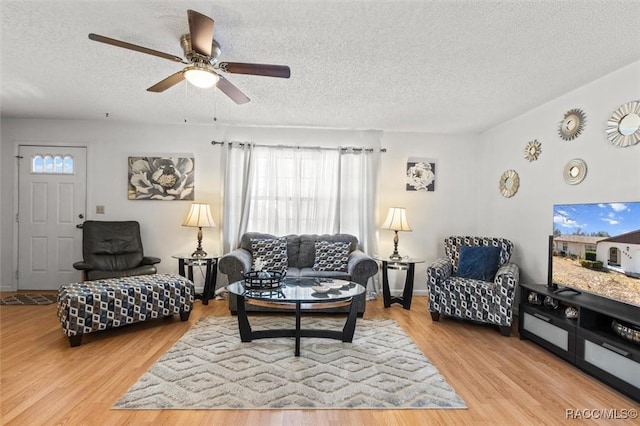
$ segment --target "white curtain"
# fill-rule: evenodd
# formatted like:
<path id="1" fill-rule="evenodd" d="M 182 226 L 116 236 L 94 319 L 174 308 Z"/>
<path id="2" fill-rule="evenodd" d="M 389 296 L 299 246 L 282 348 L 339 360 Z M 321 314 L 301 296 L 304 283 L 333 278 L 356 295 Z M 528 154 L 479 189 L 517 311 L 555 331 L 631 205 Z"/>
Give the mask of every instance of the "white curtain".
<path id="1" fill-rule="evenodd" d="M 340 185 L 339 214 L 340 232 L 359 236 L 360 241 L 363 251 L 373 256 L 378 255 L 377 238 L 377 219 L 376 215 L 379 166 L 380 154 L 377 150 L 364 152 L 360 151 L 347 150 L 341 152 L 340 161 Z"/>
<path id="2" fill-rule="evenodd" d="M 249 218 L 251 195 L 251 184 L 253 177 L 253 152 L 255 148 L 252 144 L 242 144 L 237 148 L 231 144 L 227 144 L 224 148 L 224 167 L 223 210 L 223 221 L 222 232 L 223 252 L 228 253 L 238 247 L 241 237 L 246 232 Z"/>
<path id="3" fill-rule="evenodd" d="M 378 255 L 377 234 L 377 197 L 380 154 L 378 150 L 370 151 L 359 151 L 347 150 L 342 152 L 340 164 L 340 189 L 339 212 L 340 232 L 358 236 L 363 251 L 374 257 Z M 369 298 L 375 298 L 379 288 L 378 276 L 377 274 L 369 279 L 368 292 Z"/>

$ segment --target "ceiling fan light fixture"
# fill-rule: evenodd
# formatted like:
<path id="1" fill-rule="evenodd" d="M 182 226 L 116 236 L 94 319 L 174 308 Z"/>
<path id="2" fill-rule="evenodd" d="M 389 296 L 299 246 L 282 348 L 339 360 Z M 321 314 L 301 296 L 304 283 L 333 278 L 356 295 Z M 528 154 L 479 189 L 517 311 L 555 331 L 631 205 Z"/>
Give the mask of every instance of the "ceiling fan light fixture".
<path id="1" fill-rule="evenodd" d="M 184 69 L 184 77 L 193 85 L 200 88 L 210 88 L 216 85 L 219 80 L 219 77 L 216 73 L 205 66 L 198 64 L 194 64 L 189 66 Z"/>

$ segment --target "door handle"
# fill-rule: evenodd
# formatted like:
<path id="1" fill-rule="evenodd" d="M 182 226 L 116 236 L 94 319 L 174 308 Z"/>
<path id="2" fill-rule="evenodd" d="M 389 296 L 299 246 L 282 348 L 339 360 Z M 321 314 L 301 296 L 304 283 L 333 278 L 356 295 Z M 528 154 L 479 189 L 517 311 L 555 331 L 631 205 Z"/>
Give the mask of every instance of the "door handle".
<path id="1" fill-rule="evenodd" d="M 83 228 L 83 223 L 79 223 L 81 224 L 77 224 L 76 227 L 76 228 L 81 229 Z"/>

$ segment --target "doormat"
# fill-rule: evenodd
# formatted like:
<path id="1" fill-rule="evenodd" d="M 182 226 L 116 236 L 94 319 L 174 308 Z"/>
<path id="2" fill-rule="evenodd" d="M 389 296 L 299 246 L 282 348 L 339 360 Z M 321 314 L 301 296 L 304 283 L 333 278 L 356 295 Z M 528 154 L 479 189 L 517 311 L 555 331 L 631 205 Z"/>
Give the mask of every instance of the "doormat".
<path id="1" fill-rule="evenodd" d="M 57 294 L 44 294 L 26 293 L 24 294 L 18 294 L 4 297 L 0 298 L 0 305 L 48 305 L 57 302 Z"/>
<path id="2" fill-rule="evenodd" d="M 399 325 L 393 319 L 358 319 L 353 343 L 321 338 L 302 338 L 300 357 L 294 356 L 294 338 L 267 338 L 245 343 L 240 341 L 237 319 L 232 317 L 207 317 L 201 319 L 141 377 L 115 405 L 116 409 L 395 409 L 466 409 L 465 403 Z M 294 325 L 290 317 L 250 317 L 252 329 L 276 329 Z M 344 318 L 302 318 L 303 328 L 342 329 Z"/>

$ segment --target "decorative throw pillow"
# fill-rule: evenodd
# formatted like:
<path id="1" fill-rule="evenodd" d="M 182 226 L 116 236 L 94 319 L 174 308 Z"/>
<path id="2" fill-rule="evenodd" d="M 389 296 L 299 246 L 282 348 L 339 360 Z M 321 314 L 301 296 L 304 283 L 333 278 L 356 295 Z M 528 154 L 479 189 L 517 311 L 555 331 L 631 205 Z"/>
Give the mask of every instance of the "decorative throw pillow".
<path id="1" fill-rule="evenodd" d="M 492 282 L 499 267 L 500 257 L 500 248 L 491 246 L 462 246 L 460 249 L 459 261 L 456 276 L 460 277 Z"/>
<path id="2" fill-rule="evenodd" d="M 252 270 L 258 270 L 283 272 L 286 271 L 288 263 L 287 248 L 287 242 L 286 238 L 279 238 L 275 239 L 251 239 L 251 248 L 253 260 Z"/>
<path id="3" fill-rule="evenodd" d="M 347 272 L 347 266 L 349 254 L 350 243 L 346 242 L 316 241 L 315 244 L 315 259 L 313 267 L 313 271 L 326 271 Z"/>

